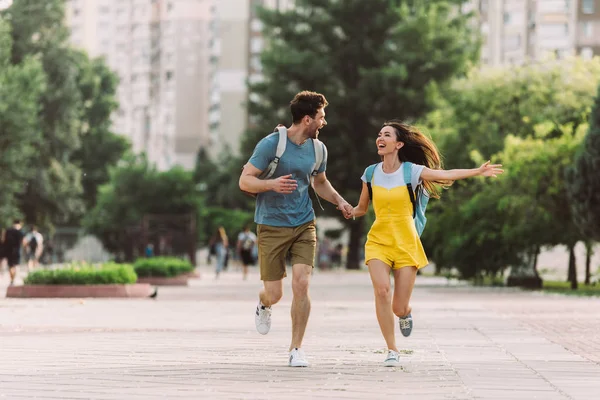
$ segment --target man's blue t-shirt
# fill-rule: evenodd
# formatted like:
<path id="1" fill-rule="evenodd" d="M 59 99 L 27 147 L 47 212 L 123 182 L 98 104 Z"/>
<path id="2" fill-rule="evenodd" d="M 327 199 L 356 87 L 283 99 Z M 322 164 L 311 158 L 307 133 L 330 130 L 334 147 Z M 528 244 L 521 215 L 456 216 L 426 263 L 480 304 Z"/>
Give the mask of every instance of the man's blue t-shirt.
<path id="1" fill-rule="evenodd" d="M 270 179 L 275 179 L 281 176 L 292 174 L 291 178 L 297 181 L 298 188 L 291 194 L 282 194 L 272 191 L 262 192 L 257 195 L 255 217 L 255 223 L 281 227 L 296 227 L 313 220 L 315 216 L 311 199 L 308 192 L 312 168 L 316 160 L 313 141 L 309 139 L 299 146 L 288 139 L 285 150 L 273 175 Z M 251 157 L 249 163 L 263 172 L 275 156 L 280 133 L 276 132 L 264 138 L 257 144 Z M 318 171 L 319 174 L 326 170 L 326 154 Z"/>

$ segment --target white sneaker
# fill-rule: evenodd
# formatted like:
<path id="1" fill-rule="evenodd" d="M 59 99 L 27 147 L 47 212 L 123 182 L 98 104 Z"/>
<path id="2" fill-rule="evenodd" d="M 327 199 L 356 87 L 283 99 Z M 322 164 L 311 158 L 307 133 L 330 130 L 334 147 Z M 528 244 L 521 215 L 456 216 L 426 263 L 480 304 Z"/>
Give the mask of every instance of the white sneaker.
<path id="1" fill-rule="evenodd" d="M 290 351 L 289 360 L 289 366 L 292 367 L 308 367 L 308 362 L 306 361 L 306 357 L 303 350 L 302 350 L 298 348 L 295 348 Z"/>
<path id="2" fill-rule="evenodd" d="M 255 316 L 255 322 L 257 331 L 261 334 L 265 335 L 269 332 L 271 325 L 271 307 L 266 307 L 259 301 L 256 309 Z"/>
<path id="3" fill-rule="evenodd" d="M 400 366 L 400 364 L 399 353 L 393 350 L 389 350 L 388 353 L 387 357 L 384 361 L 383 365 L 386 367 L 396 367 Z"/>

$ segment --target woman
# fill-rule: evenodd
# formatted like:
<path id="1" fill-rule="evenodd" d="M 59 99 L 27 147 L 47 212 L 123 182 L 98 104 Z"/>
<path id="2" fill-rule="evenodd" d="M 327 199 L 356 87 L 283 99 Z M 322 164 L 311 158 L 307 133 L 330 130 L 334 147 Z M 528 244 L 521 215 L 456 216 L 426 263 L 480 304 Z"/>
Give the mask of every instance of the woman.
<path id="1" fill-rule="evenodd" d="M 374 288 L 377 318 L 388 349 L 388 355 L 384 362 L 385 366 L 399 366 L 399 354 L 395 343 L 394 326 L 394 313 L 399 319 L 399 326 L 404 337 L 410 336 L 413 324 L 409 302 L 415 281 L 417 270 L 426 266 L 428 261 L 422 246 L 413 218 L 413 207 L 407 187 L 409 182 L 414 190 L 421 184 L 430 197 L 439 198 L 441 188 L 447 187 L 455 180 L 478 176 L 494 177 L 503 172 L 500 165 L 493 165 L 488 161 L 478 168 L 466 169 L 443 170 L 439 153 L 434 143 L 415 128 L 398 121 L 385 122 L 379 133 L 376 142 L 378 153 L 383 161 L 375 167 L 371 183 L 372 195 L 376 219 L 368 234 L 365 249 L 365 258 Z M 362 179 L 363 183 L 359 203 L 354 209 L 354 217 L 363 216 L 367 211 L 370 200 L 365 169 Z M 410 167 L 411 182 L 405 181 L 403 167 Z M 393 273 L 394 281 L 393 297 L 390 292 L 390 269 Z"/>
<path id="2" fill-rule="evenodd" d="M 215 241 L 216 259 L 217 257 L 216 266 L 216 274 L 215 279 L 218 279 L 220 274 L 225 267 L 227 260 L 227 253 L 229 248 L 229 244 L 227 235 L 225 230 L 223 226 L 220 226 L 217 231 L 215 235 Z"/>

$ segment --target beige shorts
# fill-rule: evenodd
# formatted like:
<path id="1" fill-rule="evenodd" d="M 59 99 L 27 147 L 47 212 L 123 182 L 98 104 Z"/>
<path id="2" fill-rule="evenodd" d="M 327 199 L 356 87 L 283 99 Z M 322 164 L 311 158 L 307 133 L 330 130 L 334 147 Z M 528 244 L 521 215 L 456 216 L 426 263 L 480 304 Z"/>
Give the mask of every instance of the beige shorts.
<path id="1" fill-rule="evenodd" d="M 292 265 L 302 264 L 314 266 L 314 262 L 316 246 L 316 229 L 314 220 L 297 227 L 278 227 L 266 225 L 257 225 L 258 248 L 261 280 L 266 281 L 275 281 L 280 280 L 287 276 L 286 271 L 286 257 L 289 250 Z"/>

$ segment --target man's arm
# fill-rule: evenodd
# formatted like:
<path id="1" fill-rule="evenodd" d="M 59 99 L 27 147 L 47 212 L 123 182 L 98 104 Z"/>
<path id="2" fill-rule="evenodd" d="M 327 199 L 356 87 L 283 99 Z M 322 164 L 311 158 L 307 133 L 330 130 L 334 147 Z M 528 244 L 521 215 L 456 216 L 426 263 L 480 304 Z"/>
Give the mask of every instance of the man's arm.
<path id="1" fill-rule="evenodd" d="M 297 184 L 296 180 L 291 179 L 291 175 L 287 175 L 274 179 L 262 180 L 257 177 L 263 172 L 251 164 L 247 163 L 244 167 L 239 180 L 239 186 L 242 191 L 253 193 L 260 193 L 272 190 L 278 193 L 287 194 L 291 193 L 297 189 Z"/>
<path id="2" fill-rule="evenodd" d="M 313 180 L 313 187 L 317 195 L 331 203 L 336 205 L 338 209 L 342 211 L 345 218 L 351 218 L 353 211 L 353 207 L 336 191 L 328 180 L 325 171 L 316 175 Z"/>

